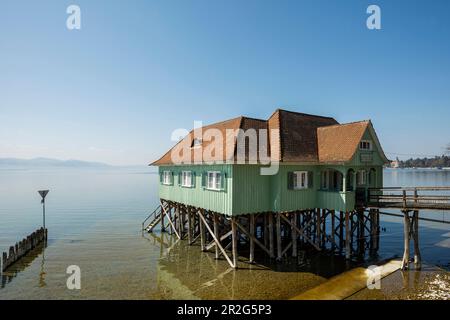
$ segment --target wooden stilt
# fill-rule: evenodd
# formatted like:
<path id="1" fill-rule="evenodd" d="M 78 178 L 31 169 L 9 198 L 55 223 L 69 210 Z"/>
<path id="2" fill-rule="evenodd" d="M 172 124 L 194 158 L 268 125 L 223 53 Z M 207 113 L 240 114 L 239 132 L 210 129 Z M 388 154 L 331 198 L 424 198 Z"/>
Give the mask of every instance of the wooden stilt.
<path id="1" fill-rule="evenodd" d="M 350 233 L 351 233 L 350 226 L 350 214 L 347 210 L 347 212 L 345 212 L 345 247 L 346 247 L 345 251 L 345 255 L 346 259 L 350 259 L 351 257 L 351 252 Z"/>
<path id="2" fill-rule="evenodd" d="M 339 246 L 340 252 L 342 252 L 344 245 L 343 247 L 344 239 L 344 214 L 341 210 L 339 213 Z"/>
<path id="3" fill-rule="evenodd" d="M 322 244 L 325 248 L 326 246 L 326 225 L 327 211 L 326 209 L 322 209 L 322 215 L 321 219 L 322 223 L 322 228 L 321 232 L 322 236 Z"/>
<path id="4" fill-rule="evenodd" d="M 263 224 L 264 228 L 263 229 L 264 245 L 267 247 L 269 247 L 269 237 L 268 233 L 269 233 L 268 221 L 268 217 L 266 213 L 263 216 Z"/>
<path id="5" fill-rule="evenodd" d="M 321 239 L 321 211 L 320 209 L 316 209 L 316 236 L 317 242 L 320 247 L 322 246 Z"/>
<path id="6" fill-rule="evenodd" d="M 189 208 L 187 210 L 188 229 L 188 242 L 190 246 L 192 239 L 192 221 L 191 212 Z"/>
<path id="7" fill-rule="evenodd" d="M 273 258 L 275 257 L 274 250 L 274 242 L 273 235 L 274 237 L 273 219 L 273 213 L 269 213 L 268 219 L 269 229 L 269 245 L 270 257 Z"/>
<path id="8" fill-rule="evenodd" d="M 250 263 L 254 263 L 254 250 L 255 244 L 254 240 L 255 226 L 255 215 L 253 214 L 251 214 L 249 218 L 250 220 L 250 258 L 249 256 Z"/>
<path id="9" fill-rule="evenodd" d="M 219 231 L 218 218 L 217 213 L 213 213 L 213 218 L 214 222 L 213 227 L 214 225 L 214 234 L 217 240 L 218 238 L 219 240 Z M 219 259 L 219 248 L 216 244 L 215 249 L 215 259 Z"/>
<path id="10" fill-rule="evenodd" d="M 404 216 L 404 253 L 401 268 L 403 270 L 405 270 L 409 268 L 410 250 L 410 222 L 409 213 L 406 209 L 404 212 L 403 210 Z"/>
<path id="11" fill-rule="evenodd" d="M 206 239 L 205 228 L 203 219 L 199 219 L 198 223 L 199 223 L 200 232 L 201 246 L 201 250 L 204 251 L 206 250 Z M 200 209 L 201 212 L 200 212 L 203 216 L 204 212 L 203 209 Z"/>
<path id="12" fill-rule="evenodd" d="M 282 252 L 281 233 L 281 216 L 280 218 L 281 213 L 276 213 L 276 226 L 277 244 L 277 260 L 280 261 L 281 261 L 282 257 Z"/>
<path id="13" fill-rule="evenodd" d="M 292 240 L 292 255 L 293 257 L 297 257 L 297 239 L 298 241 L 297 231 L 295 227 L 293 227 L 298 225 L 297 224 L 297 212 L 294 212 L 292 218 L 292 224 L 295 226 L 292 226 L 291 228 Z"/>
<path id="14" fill-rule="evenodd" d="M 235 221 L 236 217 L 232 217 L 231 221 L 232 235 L 232 253 L 233 263 L 235 270 L 237 267 L 237 263 L 238 259 L 237 252 L 237 227 Z"/>
<path id="15" fill-rule="evenodd" d="M 332 250 L 335 250 L 336 245 L 335 244 L 335 212 L 333 209 L 331 212 L 330 210 L 331 216 L 331 246 Z"/>
<path id="16" fill-rule="evenodd" d="M 413 229 L 414 251 L 414 262 L 416 270 L 420 270 L 422 265 L 421 264 L 421 256 L 419 244 L 419 225 L 418 227 L 419 219 L 419 211 L 415 210 L 413 214 Z"/>

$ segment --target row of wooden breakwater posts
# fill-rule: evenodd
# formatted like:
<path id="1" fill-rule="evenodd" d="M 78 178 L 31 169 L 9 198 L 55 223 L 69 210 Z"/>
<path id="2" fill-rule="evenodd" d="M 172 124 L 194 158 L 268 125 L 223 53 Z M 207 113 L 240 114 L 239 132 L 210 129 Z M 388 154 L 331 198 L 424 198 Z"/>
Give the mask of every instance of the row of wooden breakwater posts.
<path id="1" fill-rule="evenodd" d="M 19 242 L 9 248 L 9 254 L 3 251 L 2 262 L 2 272 L 7 271 L 5 270 L 23 257 L 32 250 L 42 243 L 47 241 L 47 229 L 40 228 Z"/>

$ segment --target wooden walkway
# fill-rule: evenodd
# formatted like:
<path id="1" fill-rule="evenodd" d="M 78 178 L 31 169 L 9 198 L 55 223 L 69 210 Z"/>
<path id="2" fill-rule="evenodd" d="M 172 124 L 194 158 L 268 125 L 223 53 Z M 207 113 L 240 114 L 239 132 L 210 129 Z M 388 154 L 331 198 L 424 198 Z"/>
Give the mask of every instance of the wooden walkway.
<path id="1" fill-rule="evenodd" d="M 450 210 L 450 187 L 387 187 L 383 188 L 371 188 L 368 190 L 367 203 L 367 207 L 382 208 L 395 208 L 405 210 Z"/>
<path id="2" fill-rule="evenodd" d="M 369 188 L 365 206 L 378 210 L 383 208 L 390 209 L 400 209 L 404 217 L 404 251 L 401 269 L 405 270 L 409 268 L 411 250 L 410 249 L 410 241 L 413 240 L 414 246 L 414 263 L 417 269 L 421 269 L 421 258 L 419 242 L 419 210 L 433 210 L 446 211 L 450 210 L 450 187 L 387 187 L 383 188 Z"/>

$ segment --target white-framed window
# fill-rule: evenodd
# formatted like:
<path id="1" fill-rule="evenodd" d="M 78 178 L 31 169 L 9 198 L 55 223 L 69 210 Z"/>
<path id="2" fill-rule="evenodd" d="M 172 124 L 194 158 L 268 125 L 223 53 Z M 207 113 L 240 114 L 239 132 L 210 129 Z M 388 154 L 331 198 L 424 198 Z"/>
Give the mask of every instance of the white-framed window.
<path id="1" fill-rule="evenodd" d="M 171 171 L 165 170 L 164 172 L 163 170 L 162 177 L 162 183 L 165 185 L 171 185 L 172 183 L 172 175 Z"/>
<path id="2" fill-rule="evenodd" d="M 366 185 L 367 183 L 367 174 L 366 170 L 358 170 L 356 176 L 357 184 L 360 185 Z"/>
<path id="3" fill-rule="evenodd" d="M 306 171 L 297 171 L 293 173 L 293 188 L 297 190 L 300 189 L 304 189 L 308 188 L 308 172 Z"/>
<path id="4" fill-rule="evenodd" d="M 181 176 L 181 186 L 186 187 L 192 187 L 193 185 L 192 171 L 182 171 Z"/>
<path id="5" fill-rule="evenodd" d="M 207 172 L 206 181 L 206 188 L 212 190 L 219 190 L 221 189 L 222 181 L 221 182 L 222 176 L 220 171 L 209 171 Z"/>
<path id="6" fill-rule="evenodd" d="M 361 140 L 359 146 L 360 150 L 372 150 L 372 145 L 371 141 L 367 140 Z"/>

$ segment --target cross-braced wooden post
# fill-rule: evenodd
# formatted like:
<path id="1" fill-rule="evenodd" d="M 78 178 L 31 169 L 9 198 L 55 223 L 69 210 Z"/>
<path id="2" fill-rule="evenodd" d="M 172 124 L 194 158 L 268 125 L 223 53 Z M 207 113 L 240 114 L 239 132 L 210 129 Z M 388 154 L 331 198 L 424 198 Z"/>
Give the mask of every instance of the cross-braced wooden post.
<path id="1" fill-rule="evenodd" d="M 250 228 L 250 251 L 249 262 L 252 263 L 254 263 L 254 257 L 255 239 L 254 235 L 255 233 L 255 215 L 253 214 L 251 214 L 249 218 L 250 220 L 250 224 L 249 222 Z"/>

